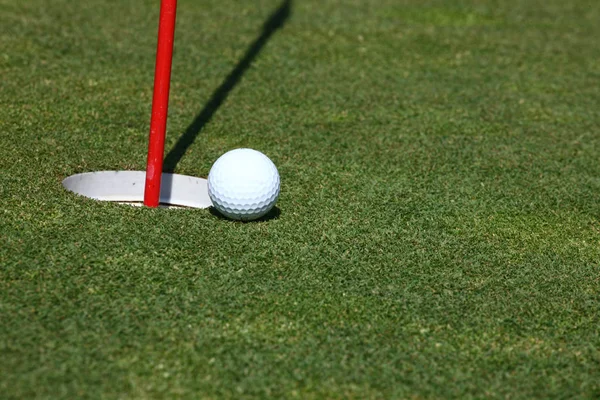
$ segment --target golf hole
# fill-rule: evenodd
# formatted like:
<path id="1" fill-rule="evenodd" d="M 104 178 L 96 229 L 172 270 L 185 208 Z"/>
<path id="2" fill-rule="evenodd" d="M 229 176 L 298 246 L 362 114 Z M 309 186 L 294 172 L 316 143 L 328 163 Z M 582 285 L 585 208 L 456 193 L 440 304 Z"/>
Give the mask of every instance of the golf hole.
<path id="1" fill-rule="evenodd" d="M 143 205 L 146 171 L 100 171 L 79 174 L 71 176 L 63 180 L 62 184 L 65 189 L 75 193 L 92 199 L 132 205 Z M 159 200 L 162 207 L 171 208 L 207 208 L 213 205 L 209 197 L 206 179 L 183 175 L 163 173 Z"/>

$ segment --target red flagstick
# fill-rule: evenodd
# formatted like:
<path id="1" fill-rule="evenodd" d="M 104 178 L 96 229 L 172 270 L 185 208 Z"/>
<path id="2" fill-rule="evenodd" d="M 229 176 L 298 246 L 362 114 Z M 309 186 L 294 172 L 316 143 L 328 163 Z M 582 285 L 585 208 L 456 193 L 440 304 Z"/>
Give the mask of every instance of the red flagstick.
<path id="1" fill-rule="evenodd" d="M 159 202 L 166 130 L 171 73 L 177 2 L 177 0 L 162 0 L 161 3 L 158 38 L 152 110 L 150 129 L 144 198 L 144 205 L 150 207 L 157 207 Z"/>

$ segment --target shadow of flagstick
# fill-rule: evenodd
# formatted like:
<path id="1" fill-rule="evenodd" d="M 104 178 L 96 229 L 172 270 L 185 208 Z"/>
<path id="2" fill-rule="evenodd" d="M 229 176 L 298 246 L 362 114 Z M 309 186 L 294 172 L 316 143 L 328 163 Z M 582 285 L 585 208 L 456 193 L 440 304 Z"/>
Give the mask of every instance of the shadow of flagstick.
<path id="1" fill-rule="evenodd" d="M 164 160 L 163 172 L 173 172 L 183 156 L 206 124 L 210 121 L 212 117 L 227 97 L 230 92 L 239 82 L 243 75 L 268 41 L 275 32 L 285 24 L 291 12 L 291 6 L 292 0 L 285 0 L 278 8 L 268 19 L 263 26 L 263 30 L 259 37 L 255 40 L 246 52 L 244 56 L 226 78 L 222 84 L 214 91 L 210 99 L 201 111 L 179 139 L 173 148 L 167 155 Z"/>

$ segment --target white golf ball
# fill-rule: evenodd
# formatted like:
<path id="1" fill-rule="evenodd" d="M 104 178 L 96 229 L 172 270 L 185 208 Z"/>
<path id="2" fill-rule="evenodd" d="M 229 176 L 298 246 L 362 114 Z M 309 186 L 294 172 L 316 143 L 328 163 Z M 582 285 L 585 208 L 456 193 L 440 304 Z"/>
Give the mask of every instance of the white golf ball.
<path id="1" fill-rule="evenodd" d="M 214 207 L 222 214 L 230 219 L 247 221 L 257 219 L 268 213 L 274 206 L 278 198 L 280 190 L 280 179 L 278 171 L 275 165 L 267 156 L 260 152 L 252 149 L 243 148 L 229 151 L 218 158 L 211 168 L 208 178 L 208 193 Z"/>

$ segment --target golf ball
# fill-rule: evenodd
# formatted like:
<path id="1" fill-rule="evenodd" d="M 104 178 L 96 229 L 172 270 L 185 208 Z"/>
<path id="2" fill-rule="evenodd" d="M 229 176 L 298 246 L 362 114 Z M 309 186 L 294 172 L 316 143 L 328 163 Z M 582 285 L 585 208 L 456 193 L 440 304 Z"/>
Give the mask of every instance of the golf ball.
<path id="1" fill-rule="evenodd" d="M 280 179 L 278 171 L 275 165 L 265 154 L 252 149 L 242 148 L 229 151 L 217 159 L 211 168 L 208 178 L 208 193 L 214 207 L 222 214 L 230 219 L 247 221 L 257 219 L 268 213 L 274 206 L 278 198 L 280 190 Z"/>

